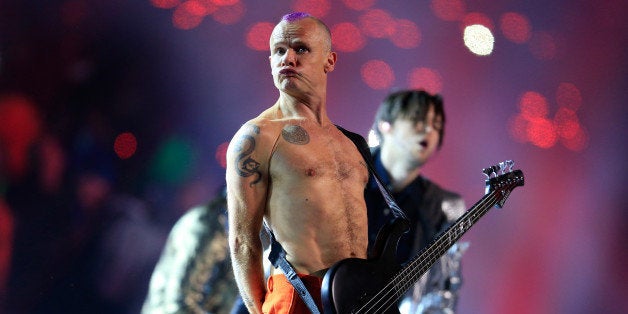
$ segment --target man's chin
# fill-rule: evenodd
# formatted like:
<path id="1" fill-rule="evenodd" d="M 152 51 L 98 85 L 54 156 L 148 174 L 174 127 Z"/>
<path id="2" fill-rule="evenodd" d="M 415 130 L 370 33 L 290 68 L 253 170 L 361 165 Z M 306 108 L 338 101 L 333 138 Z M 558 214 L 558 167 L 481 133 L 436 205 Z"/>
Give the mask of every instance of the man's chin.
<path id="1" fill-rule="evenodd" d="M 283 80 L 285 81 L 280 82 L 277 87 L 279 90 L 285 93 L 291 93 L 299 91 L 299 88 L 297 83 L 293 81 Z"/>

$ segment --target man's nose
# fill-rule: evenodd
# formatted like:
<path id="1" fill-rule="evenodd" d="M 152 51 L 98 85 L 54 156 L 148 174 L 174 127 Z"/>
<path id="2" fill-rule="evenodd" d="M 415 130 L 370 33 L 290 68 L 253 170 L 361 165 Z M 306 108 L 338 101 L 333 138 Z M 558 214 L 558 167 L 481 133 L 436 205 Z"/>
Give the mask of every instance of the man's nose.
<path id="1" fill-rule="evenodd" d="M 292 66 L 296 66 L 296 52 L 292 49 L 288 49 L 284 55 L 282 62 L 282 65 Z"/>

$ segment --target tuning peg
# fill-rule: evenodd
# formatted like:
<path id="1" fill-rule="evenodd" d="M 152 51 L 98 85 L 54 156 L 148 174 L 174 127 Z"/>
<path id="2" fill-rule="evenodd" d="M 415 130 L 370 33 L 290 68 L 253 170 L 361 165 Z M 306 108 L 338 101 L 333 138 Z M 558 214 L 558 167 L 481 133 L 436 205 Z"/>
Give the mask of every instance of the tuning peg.
<path id="1" fill-rule="evenodd" d="M 483 175 L 486 175 L 487 179 L 490 179 L 491 178 L 491 174 L 495 173 L 494 172 L 493 167 L 487 167 L 489 168 L 485 168 L 481 171 L 485 174 Z"/>
<path id="2" fill-rule="evenodd" d="M 507 165 L 507 161 L 504 161 L 499 163 L 499 167 L 501 174 L 505 174 Z"/>
<path id="3" fill-rule="evenodd" d="M 512 172 L 514 165 L 514 161 L 512 160 L 507 160 L 506 163 L 508 167 L 508 172 Z"/>

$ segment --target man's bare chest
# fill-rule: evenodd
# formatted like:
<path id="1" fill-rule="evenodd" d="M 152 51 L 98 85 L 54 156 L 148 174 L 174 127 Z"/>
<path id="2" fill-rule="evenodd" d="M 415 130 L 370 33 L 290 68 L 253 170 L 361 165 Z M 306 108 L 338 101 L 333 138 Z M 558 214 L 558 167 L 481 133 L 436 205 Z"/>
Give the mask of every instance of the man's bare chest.
<path id="1" fill-rule="evenodd" d="M 276 149 L 271 157 L 271 177 L 276 178 L 345 180 L 350 179 L 359 180 L 366 175 L 364 163 L 353 143 L 341 134 L 321 132 L 302 129 L 296 126 L 284 127 L 282 135 L 278 141 Z"/>

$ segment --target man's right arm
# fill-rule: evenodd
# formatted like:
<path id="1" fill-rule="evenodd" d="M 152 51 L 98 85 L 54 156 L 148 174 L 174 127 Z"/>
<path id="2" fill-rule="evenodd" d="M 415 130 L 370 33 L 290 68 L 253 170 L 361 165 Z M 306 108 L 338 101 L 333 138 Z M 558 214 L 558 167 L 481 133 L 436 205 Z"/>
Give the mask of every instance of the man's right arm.
<path id="1" fill-rule="evenodd" d="M 228 207 L 229 225 L 229 242 L 233 269 L 236 281 L 242 298 L 250 313 L 260 313 L 265 294 L 264 275 L 262 259 L 263 247 L 259 236 L 261 231 L 268 186 L 268 174 L 266 170 L 268 166 L 267 154 L 259 135 L 259 128 L 254 125 L 244 125 L 231 141 L 227 154 L 227 167 L 226 172 Z"/>

